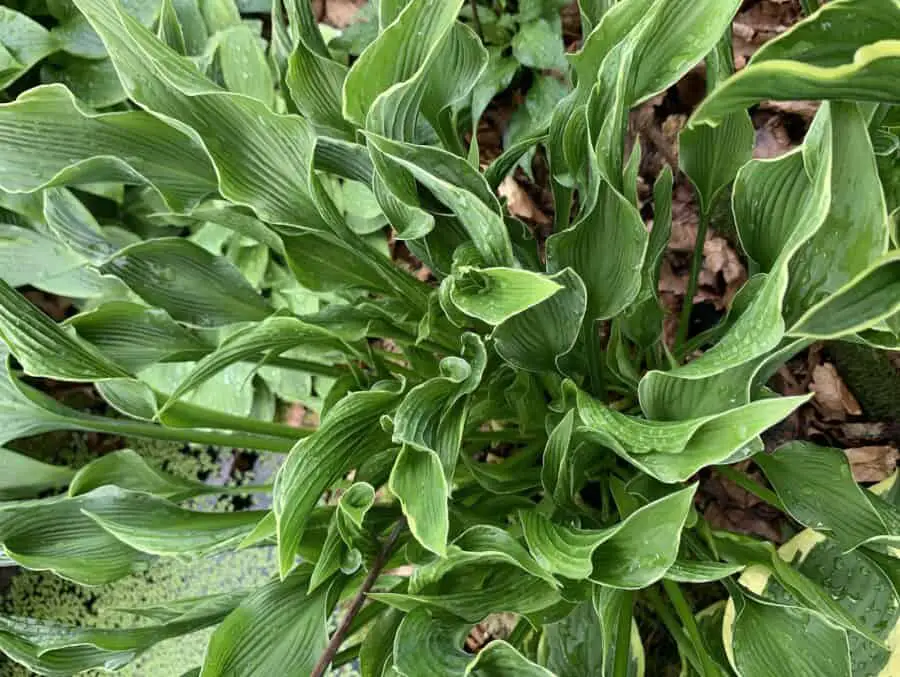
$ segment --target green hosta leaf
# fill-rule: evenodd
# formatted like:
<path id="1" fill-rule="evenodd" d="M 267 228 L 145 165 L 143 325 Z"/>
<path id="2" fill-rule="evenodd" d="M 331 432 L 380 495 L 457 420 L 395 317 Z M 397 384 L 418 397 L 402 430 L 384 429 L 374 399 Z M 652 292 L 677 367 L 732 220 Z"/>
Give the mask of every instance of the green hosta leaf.
<path id="1" fill-rule="evenodd" d="M 41 67 L 41 80 L 46 83 L 58 83 L 68 88 L 77 99 L 94 108 L 106 108 L 124 102 L 128 97 L 118 80 L 114 67 L 109 59 L 92 60 L 57 54 L 52 62 L 45 62 Z"/>
<path id="2" fill-rule="evenodd" d="M 839 450 L 820 447 L 810 443 L 796 442 L 782 446 L 772 455 L 759 454 L 755 459 L 793 517 L 806 526 L 826 534 L 837 540 L 848 551 L 865 544 L 882 542 L 895 543 L 900 535 L 900 514 L 893 506 L 877 496 L 862 489 L 853 478 L 845 455 Z"/>
<path id="3" fill-rule="evenodd" d="M 586 209 L 582 217 L 568 229 L 554 235 L 547 241 L 547 266 L 550 273 L 570 268 L 583 280 L 587 292 L 586 326 L 595 320 L 612 317 L 627 307 L 640 290 L 642 266 L 648 242 L 647 232 L 637 208 L 622 195 L 605 182 L 601 182 L 596 200 L 592 207 Z M 617 252 L 616 256 L 605 255 L 611 251 Z"/>
<path id="4" fill-rule="evenodd" d="M 746 596 L 771 606 L 768 615 L 777 619 L 779 608 L 786 618 L 779 623 L 786 623 L 791 616 L 796 614 L 796 599 L 803 599 L 802 591 L 792 587 L 795 578 L 806 578 L 806 586 L 815 585 L 822 590 L 820 594 L 830 602 L 839 604 L 843 612 L 870 634 L 874 633 L 874 642 L 856 633 L 849 633 L 841 643 L 842 650 L 848 648 L 853 675 L 882 674 L 895 659 L 877 643 L 887 640 L 895 627 L 899 615 L 894 587 L 879 567 L 860 550 L 849 552 L 838 542 L 806 529 L 780 548 L 776 566 L 772 574 L 758 567 L 750 567 L 739 580 L 751 592 L 734 598 L 726 610 L 723 637 L 732 663 L 739 659 L 734 609 L 740 612 L 742 599 Z M 777 636 L 768 633 L 780 631 L 780 625 L 772 627 L 758 626 L 752 635 L 744 637 L 747 643 L 777 642 Z M 748 655 L 747 659 L 760 660 L 757 656 Z"/>
<path id="5" fill-rule="evenodd" d="M 441 618 L 435 615 L 428 608 L 419 608 L 406 615 L 398 627 L 394 641 L 393 654 L 395 670 L 406 677 L 412 677 L 420 675 L 433 675 L 437 677 L 447 677 L 468 674 L 467 668 L 473 658 L 461 648 L 470 629 L 469 624 L 458 620 Z"/>
<path id="6" fill-rule="evenodd" d="M 0 169 L 0 187 L 11 192 L 32 192 L 48 186 L 97 182 L 117 182 L 152 185 L 171 208 L 176 211 L 192 206 L 216 189 L 215 174 L 203 150 L 190 137 L 145 112 L 105 113 L 99 114 L 82 107 L 65 88 L 59 85 L 48 85 L 30 90 L 11 103 L 0 105 L 0 151 L 7 160 Z"/>
<path id="7" fill-rule="evenodd" d="M 550 433 L 544 453 L 541 475 L 541 483 L 546 493 L 557 506 L 571 512 L 579 512 L 581 508 L 579 492 L 586 482 L 585 470 L 590 458 L 597 451 L 573 436 L 575 421 L 575 410 L 570 410 Z"/>
<path id="8" fill-rule="evenodd" d="M 500 640 L 494 640 L 481 650 L 467 668 L 465 675 L 475 675 L 487 677 L 554 677 L 553 673 L 542 667 L 530 661 L 509 644 Z"/>
<path id="9" fill-rule="evenodd" d="M 66 486 L 75 474 L 74 470 L 63 466 L 51 465 L 25 455 L 0 447 L 0 500 L 7 500 L 33 497 L 42 492 L 54 489 L 60 489 Z"/>
<path id="10" fill-rule="evenodd" d="M 579 390 L 578 395 L 578 413 L 584 423 L 582 430 L 651 476 L 663 482 L 685 481 L 703 466 L 724 462 L 754 440 L 759 434 L 787 416 L 795 409 L 807 401 L 810 397 L 784 397 L 761 400 L 717 414 L 673 423 L 648 421 L 628 416 L 602 406 Z"/>
<path id="11" fill-rule="evenodd" d="M 740 0 L 704 0 L 699 2 L 690 0 L 656 0 L 646 16 L 634 28 L 628 38 L 629 46 L 633 50 L 632 67 L 635 71 L 629 74 L 629 87 L 628 108 L 636 105 L 664 90 L 676 82 L 707 54 L 712 50 L 730 24 L 740 5 Z"/>
<path id="12" fill-rule="evenodd" d="M 30 285 L 49 293 L 84 299 L 101 297 L 106 294 L 126 291 L 111 278 L 104 278 L 95 270 L 88 267 L 85 260 L 53 238 L 33 230 L 13 225 L 0 225 L 0 276 L 12 287 Z"/>
<path id="13" fill-rule="evenodd" d="M 364 126 L 369 110 L 379 95 L 394 85 L 412 77 L 424 63 L 430 53 L 443 38 L 457 16 L 463 0 L 412 0 L 382 32 L 374 43 L 366 49 L 350 70 L 344 83 L 343 115 L 360 126 Z"/>
<path id="14" fill-rule="evenodd" d="M 423 450 L 408 446 L 404 446 L 396 460 L 390 475 L 389 488 L 398 499 L 407 518 L 410 531 L 419 543 L 429 550 L 440 556 L 445 556 L 447 540 L 449 532 L 449 516 L 448 509 L 449 489 L 441 460 L 435 452 L 428 449 Z"/>
<path id="15" fill-rule="evenodd" d="M 198 245 L 182 238 L 162 238 L 137 243 L 120 251 L 100 268 L 102 272 L 116 276 L 148 304 L 164 309 L 176 320 L 199 326 L 216 326 L 245 321 L 262 320 L 272 313 L 272 307 L 251 286 L 236 267 L 224 258 L 213 255 Z"/>
<path id="16" fill-rule="evenodd" d="M 547 69 L 566 70 L 565 50 L 562 40 L 560 21 L 558 17 L 554 21 L 540 18 L 521 25 L 512 42 L 513 55 L 516 60 L 524 66 L 536 69 Z"/>
<path id="17" fill-rule="evenodd" d="M 587 296 L 584 284 L 572 270 L 567 269 L 549 278 L 563 287 L 545 300 L 511 317 L 496 327 L 493 336 L 497 353 L 516 368 L 532 371 L 556 371 L 559 358 L 571 350 L 577 340 L 584 316 Z"/>
<path id="18" fill-rule="evenodd" d="M 512 266 L 514 262 L 511 241 L 503 219 L 500 203 L 483 176 L 465 160 L 446 151 L 436 148 L 392 141 L 383 137 L 370 134 L 366 136 L 377 151 L 387 156 L 399 166 L 406 170 L 433 193 L 435 197 L 452 211 L 468 234 L 488 266 Z"/>
<path id="19" fill-rule="evenodd" d="M 610 653 L 615 650 L 614 640 L 609 644 L 610 638 L 603 635 L 601 623 L 592 603 L 587 601 L 581 603 L 565 618 L 555 623 L 544 626 L 543 638 L 546 645 L 546 657 L 545 666 L 560 677 L 588 677 L 605 674 L 605 666 Z M 609 589 L 612 594 L 617 594 L 615 590 Z"/>
<path id="20" fill-rule="evenodd" d="M 343 85 L 348 73 L 347 67 L 312 50 L 302 38 L 297 44 L 289 60 L 285 80 L 297 109 L 318 128 L 325 130 L 332 135 L 352 141 L 353 125 L 344 119 L 342 111 L 342 97 Z"/>
<path id="21" fill-rule="evenodd" d="M 8 7 L 0 7 L 0 59 L 0 89 L 5 89 L 39 61 L 59 48 L 53 35 L 38 23 L 27 16 Z"/>
<path id="22" fill-rule="evenodd" d="M 180 122 L 179 127 L 205 148 L 217 169 L 219 189 L 227 199 L 250 206 L 267 220 L 316 228 L 322 227 L 323 223 L 312 197 L 309 178 L 314 142 L 312 129 L 301 117 L 276 115 L 264 103 L 241 95 L 224 92 L 198 72 L 191 62 L 170 49 L 128 15 L 124 14 L 113 0 L 77 0 L 76 4 L 101 36 L 131 98 L 158 113 Z M 253 128 L 252 138 L 243 132 Z"/>
<path id="23" fill-rule="evenodd" d="M 171 395 L 169 401 L 173 402 L 227 367 L 249 358 L 264 355 L 274 358 L 295 347 L 304 346 L 315 352 L 353 355 L 359 353 L 329 330 L 289 317 L 272 317 L 231 335 L 222 342 L 217 349 L 198 363 L 187 378 L 181 382 Z"/>
<path id="24" fill-rule="evenodd" d="M 650 234 L 642 271 L 641 289 L 633 304 L 625 313 L 623 329 L 628 336 L 640 345 L 647 347 L 655 343 L 662 332 L 662 325 L 664 317 L 657 295 L 661 263 L 670 238 L 672 221 L 672 197 L 673 177 L 671 168 L 666 166 L 658 177 L 653 189 L 653 202 L 654 206 L 653 225 Z"/>
<path id="25" fill-rule="evenodd" d="M 90 518 L 84 510 L 99 510 L 113 502 L 116 498 L 108 493 L 101 491 L 75 498 L 54 498 L 6 504 L 0 512 L 0 542 L 6 555 L 21 566 L 35 570 L 49 570 L 57 575 L 84 585 L 100 585 L 114 581 L 141 570 L 148 565 L 149 557 L 121 541 Z"/>
<path id="26" fill-rule="evenodd" d="M 824 105 L 808 135 L 809 140 L 804 147 L 805 163 L 815 168 L 821 154 L 820 145 L 830 143 L 824 136 L 830 134 L 834 157 L 834 165 L 831 188 L 831 204 L 827 218 L 815 234 L 792 258 L 790 267 L 791 283 L 787 294 L 785 314 L 789 321 L 825 296 L 839 291 L 848 282 L 886 252 L 889 240 L 889 223 L 883 194 L 864 117 L 855 103 L 830 103 Z M 822 252 L 827 252 L 828 264 L 824 262 Z"/>
<path id="27" fill-rule="evenodd" d="M 755 55 L 750 65 L 725 83 L 698 107 L 689 124 L 715 124 L 731 111 L 752 105 L 763 99 L 820 99 L 889 102 L 900 102 L 900 90 L 896 86 L 900 57 L 900 47 L 896 42 L 898 27 L 896 3 L 891 0 L 882 0 L 872 3 L 856 0 L 845 0 L 831 5 L 825 11 L 816 13 L 769 43 Z M 834 30 L 836 25 L 843 27 L 838 35 Z"/>
<path id="28" fill-rule="evenodd" d="M 230 610 L 229 606 L 205 605 L 201 602 L 189 601 L 180 614 L 160 624 L 133 628 L 95 628 L 75 627 L 52 622 L 11 616 L 0 616 L 0 650 L 12 659 L 38 674 L 53 677 L 65 677 L 94 668 L 111 671 L 122 668 L 160 641 L 187 634 L 219 622 Z"/>
<path id="29" fill-rule="evenodd" d="M 221 488 L 207 485 L 197 481 L 185 479 L 168 474 L 152 466 L 137 453 L 129 449 L 124 449 L 101 456 L 79 470 L 71 480 L 68 491 L 70 496 L 80 496 L 102 486 L 114 485 L 124 489 L 150 493 L 174 501 L 179 501 L 193 496 L 221 491 Z"/>
<path id="30" fill-rule="evenodd" d="M 555 524 L 547 518 L 537 513 L 520 512 L 520 518 L 529 548 L 537 561 L 553 573 L 572 579 L 588 579 L 607 586 L 629 589 L 643 588 L 662 578 L 676 559 L 682 530 L 696 490 L 695 485 L 672 494 L 641 508 L 613 527 L 601 530 L 587 530 Z"/>
<path id="31" fill-rule="evenodd" d="M 485 268 L 479 269 L 463 266 L 458 269 L 455 274 L 444 283 L 448 285 L 449 298 L 456 307 L 464 313 L 492 325 L 499 325 L 524 312 L 534 308 L 562 290 L 563 286 L 551 277 L 520 269 L 506 268 Z"/>
<path id="32" fill-rule="evenodd" d="M 708 213 L 721 190 L 734 180 L 740 168 L 751 159 L 755 138 L 755 130 L 748 114 L 744 110 L 728 115 L 718 127 L 698 126 L 685 128 L 679 136 L 679 164 L 696 188 L 700 201 L 701 210 Z"/>
<path id="33" fill-rule="evenodd" d="M 157 28 L 157 36 L 166 44 L 179 54 L 184 55 L 188 54 L 186 46 L 184 34 L 176 12 L 171 0 L 163 0 L 161 5 Z"/>
<path id="34" fill-rule="evenodd" d="M 323 491 L 351 467 L 362 460 L 361 454 L 369 455 L 389 446 L 389 437 L 379 426 L 379 419 L 397 404 L 400 396 L 394 390 L 382 389 L 348 394 L 331 409 L 315 434 L 296 444 L 276 478 L 274 493 L 274 506 L 278 527 L 280 568 L 283 577 L 293 568 L 295 549 L 303 534 L 307 520 Z"/>
<path id="35" fill-rule="evenodd" d="M 107 359 L 89 344 L 63 329 L 4 282 L 0 281 L 0 335 L 29 375 L 50 377 L 62 380 L 88 381 L 124 377 L 129 375 L 117 365 Z"/>
<path id="36" fill-rule="evenodd" d="M 220 513 L 186 510 L 164 499 L 142 493 L 107 486 L 93 491 L 91 495 L 103 499 L 83 506 L 81 511 L 119 540 L 142 552 L 164 556 L 198 556 L 208 554 L 237 543 L 253 529 L 264 513 L 257 511 Z"/>
<path id="37" fill-rule="evenodd" d="M 448 556 L 417 569 L 411 584 L 412 594 L 386 593 L 371 593 L 369 597 L 406 611 L 422 606 L 437 612 L 450 613 L 473 623 L 487 614 L 501 610 L 525 614 L 537 614 L 559 602 L 558 583 L 530 557 L 527 551 L 504 530 L 480 524 L 469 529 L 459 536 L 448 549 Z"/>
<path id="38" fill-rule="evenodd" d="M 850 677 L 852 673 L 846 632 L 830 625 L 813 612 L 801 608 L 776 605 L 759 598 L 744 594 L 730 630 L 730 645 L 733 666 L 743 677 L 762 677 L 787 671 L 791 674 L 806 677 L 828 674 L 837 677 Z M 795 637 L 796 628 L 803 628 L 802 637 Z M 802 650 L 798 650 L 797 638 L 802 640 Z"/>
<path id="39" fill-rule="evenodd" d="M 51 188 L 45 191 L 43 212 L 48 230 L 74 252 L 92 263 L 100 264 L 118 248 L 110 242 L 93 216 L 71 192 L 63 188 Z"/>
<path id="40" fill-rule="evenodd" d="M 838 290 L 808 310 L 788 332 L 792 335 L 818 339 L 836 338 L 864 330 L 900 311 L 900 254 L 893 252 L 878 260 Z"/>
<path id="41" fill-rule="evenodd" d="M 726 408 L 748 402 L 752 393 L 747 384 L 753 380 L 767 353 L 772 357 L 784 337 L 785 327 L 782 306 L 788 287 L 791 258 L 812 238 L 825 221 L 831 204 L 832 147 L 830 134 L 824 134 L 814 153 L 810 152 L 805 166 L 803 153 L 798 151 L 773 161 L 752 161 L 741 169 L 736 180 L 733 201 L 736 224 L 746 251 L 768 271 L 767 276 L 753 283 L 751 297 L 723 338 L 700 358 L 668 372 L 651 371 L 644 376 L 639 387 L 642 410 L 651 418 L 673 421 L 722 411 Z"/>
<path id="42" fill-rule="evenodd" d="M 134 372 L 159 362 L 196 360 L 214 348 L 194 332 L 178 324 L 163 310 L 123 301 L 112 301 L 68 319 L 65 325 L 73 328 L 78 336 L 92 345 L 116 363 Z"/>
<path id="43" fill-rule="evenodd" d="M 218 43 L 216 53 L 226 89 L 252 97 L 272 107 L 274 96 L 274 85 L 270 69 L 258 35 L 245 24 L 237 24 L 217 33 L 213 39 Z"/>
<path id="44" fill-rule="evenodd" d="M 356 482 L 341 495 L 333 518 L 328 527 L 328 532 L 322 550 L 322 554 L 317 561 L 310 579 L 309 590 L 313 591 L 339 570 L 348 575 L 356 572 L 362 564 L 363 558 L 362 553 L 372 549 L 372 538 L 364 531 L 363 523 L 367 514 L 374 504 L 375 498 L 375 491 L 372 485 L 362 482 Z"/>
<path id="45" fill-rule="evenodd" d="M 717 581 L 740 572 L 745 568 L 743 564 L 726 564 L 722 563 L 679 559 L 675 561 L 666 573 L 665 578 L 678 582 L 689 583 L 703 583 Z"/>
<path id="46" fill-rule="evenodd" d="M 310 594 L 306 592 L 310 574 L 307 567 L 291 573 L 286 579 L 269 583 L 254 592 L 224 620 L 211 637 L 200 677 L 226 677 L 233 675 L 260 677 L 271 675 L 310 674 L 327 643 L 326 621 L 331 609 L 329 602 L 329 588 L 325 586 Z"/>

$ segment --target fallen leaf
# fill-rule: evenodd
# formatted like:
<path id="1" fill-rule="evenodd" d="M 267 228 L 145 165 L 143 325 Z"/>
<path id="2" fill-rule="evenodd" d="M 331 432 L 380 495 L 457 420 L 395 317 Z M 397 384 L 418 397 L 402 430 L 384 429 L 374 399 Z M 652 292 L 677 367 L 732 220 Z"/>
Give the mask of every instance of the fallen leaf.
<path id="1" fill-rule="evenodd" d="M 899 454 L 897 449 L 891 446 L 866 446 L 844 450 L 850 463 L 853 476 L 857 482 L 879 482 L 887 478 L 896 470 Z"/>
<path id="2" fill-rule="evenodd" d="M 365 4 L 365 0 L 360 1 L 352 0 L 327 0 L 325 11 L 325 22 L 336 28 L 341 29 L 346 27 L 352 23 L 354 17 L 361 5 Z"/>
<path id="3" fill-rule="evenodd" d="M 512 215 L 540 225 L 547 225 L 551 224 L 551 219 L 539 209 L 523 187 L 512 177 L 508 176 L 501 183 L 497 190 L 498 195 L 506 198 L 508 210 Z"/>
<path id="4" fill-rule="evenodd" d="M 874 441 L 882 439 L 886 435 L 887 426 L 885 423 L 875 422 L 864 422 L 860 423 L 847 423 L 841 424 L 840 429 L 845 438 L 856 441 Z"/>
<path id="5" fill-rule="evenodd" d="M 820 365 L 816 365 L 813 370 L 813 379 L 809 386 L 811 391 L 815 393 L 814 401 L 825 420 L 842 421 L 846 419 L 847 415 L 862 415 L 861 407 L 840 376 L 833 364 L 827 362 Z"/>

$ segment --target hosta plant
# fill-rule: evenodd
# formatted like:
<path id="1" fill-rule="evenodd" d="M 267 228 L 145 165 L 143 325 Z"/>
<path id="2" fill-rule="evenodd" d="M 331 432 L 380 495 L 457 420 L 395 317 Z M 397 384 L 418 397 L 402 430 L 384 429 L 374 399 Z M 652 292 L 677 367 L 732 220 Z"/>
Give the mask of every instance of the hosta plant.
<path id="1" fill-rule="evenodd" d="M 116 0 L 74 0 L 68 9 L 109 60 L 126 99 L 115 111 L 97 111 L 60 83 L 33 87 L 0 107 L 0 187 L 4 211 L 0 335 L 8 349 L 0 382 L 1 442 L 67 428 L 286 454 L 273 485 L 243 488 L 271 497 L 270 508 L 215 514 L 188 500 L 220 489 L 175 478 L 126 449 L 71 470 L 4 449 L 0 533 L 4 564 L 47 571 L 88 587 L 124 578 L 159 558 L 201 558 L 240 548 L 276 548 L 279 575 L 259 586 L 137 610 L 150 620 L 130 628 L 78 628 L 47 618 L 0 617 L 0 651 L 40 675 L 122 667 L 156 643 L 215 625 L 202 666 L 183 666 L 201 677 L 325 674 L 329 667 L 355 662 L 365 676 L 644 675 L 647 623 L 665 628 L 677 649 L 683 675 L 761 677 L 780 675 L 870 676 L 895 671 L 900 494 L 891 481 L 875 493 L 855 484 L 843 453 L 797 441 L 767 452 L 759 436 L 807 401 L 767 389 L 769 375 L 819 338 L 896 348 L 900 342 L 900 260 L 895 219 L 900 200 L 900 1 L 833 0 L 764 47 L 741 73 L 733 74 L 729 29 L 740 0 L 584 0 L 580 5 L 585 33 L 580 51 L 570 56 L 571 83 L 545 126 L 518 140 L 486 168 L 466 139 L 489 54 L 474 31 L 457 19 L 464 0 L 380 0 L 377 37 L 350 66 L 332 56 L 305 1 L 275 1 L 268 42 L 248 27 L 230 0 L 162 0 L 146 18 Z M 718 325 L 689 338 L 690 302 L 673 345 L 665 343 L 656 288 L 670 229 L 673 171 L 683 171 L 696 189 L 701 243 L 718 204 L 728 203 L 752 275 Z M 652 229 L 646 228 L 636 187 L 641 145 L 628 143 L 628 111 L 668 88 L 705 59 L 708 93 L 680 135 L 680 166 L 662 171 L 652 189 Z M 697 481 L 711 467 L 743 484 L 806 529 L 786 548 L 711 528 L 694 506 Z M 496 198 L 496 187 L 534 146 L 542 146 L 550 165 L 555 211 L 553 233 L 542 242 Z M 822 101 L 802 145 L 775 160 L 751 160 L 754 133 L 747 108 L 768 99 Z M 109 406 L 105 414 L 69 408 L 40 390 L 36 378 L 91 383 Z M 472 626 L 500 611 L 518 619 L 510 635 L 471 654 L 462 647 Z M 26 285 L 75 299 L 76 313 L 56 323 L 15 290 Z M 276 399 L 303 403 L 319 422 L 298 428 L 275 421 Z M 431 275 L 417 275 L 388 255 L 387 227 L 396 248 L 406 247 Z M 728 466 L 752 457 L 772 488 L 756 484 Z M 702 610 L 690 586 L 703 583 L 720 602 Z M 694 296 L 702 248 L 697 250 L 687 298 Z M 26 67 L 10 48 L 5 73 Z M 329 637 L 327 621 L 336 608 L 342 621 Z"/>

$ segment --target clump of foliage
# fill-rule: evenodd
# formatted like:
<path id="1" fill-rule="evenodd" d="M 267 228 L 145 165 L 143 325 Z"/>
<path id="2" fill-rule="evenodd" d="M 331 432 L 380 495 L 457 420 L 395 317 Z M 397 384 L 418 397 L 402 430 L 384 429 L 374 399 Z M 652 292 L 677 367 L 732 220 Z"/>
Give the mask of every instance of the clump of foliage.
<path id="1" fill-rule="evenodd" d="M 856 485 L 842 452 L 796 441 L 766 454 L 759 436 L 807 401 L 767 390 L 768 375 L 811 342 L 824 338 L 896 348 L 900 339 L 900 264 L 896 228 L 900 83 L 900 4 L 895 0 L 834 0 L 764 47 L 741 73 L 733 75 L 729 29 L 740 0 L 586 0 L 580 5 L 586 38 L 570 60 L 573 83 L 545 126 L 519 140 L 483 171 L 463 139 L 489 55 L 475 31 L 457 20 L 463 0 L 380 0 L 377 37 L 350 66 L 333 59 L 305 1 L 275 2 L 268 46 L 249 28 L 229 0 L 164 0 L 148 23 L 115 0 L 73 0 L 73 9 L 100 41 L 130 103 L 113 112 L 96 112 L 59 83 L 35 87 L 0 107 L 0 189 L 8 220 L 0 303 L 0 334 L 9 351 L 0 380 L 0 442 L 63 428 L 287 453 L 273 485 L 241 488 L 272 495 L 271 509 L 213 513 L 182 502 L 220 489 L 172 475 L 125 449 L 71 470 L 4 449 L 0 537 L 5 561 L 90 586 L 123 579 L 159 558 L 195 559 L 242 548 L 276 548 L 279 576 L 256 588 L 181 599 L 140 611 L 154 622 L 129 628 L 72 627 L 49 620 L 0 615 L 0 651 L 44 676 L 123 667 L 155 643 L 214 626 L 203 662 L 189 675 L 314 675 L 358 659 L 362 675 L 643 675 L 646 656 L 635 614 L 653 614 L 670 633 L 688 676 L 875 675 L 889 669 L 898 609 L 900 494 L 892 479 L 873 492 Z M 703 239 L 716 198 L 730 191 L 736 231 L 754 272 L 719 326 L 688 340 L 689 304 L 674 349 L 664 344 L 656 281 L 669 234 L 673 174 L 665 169 L 653 188 L 653 228 L 648 233 L 637 204 L 638 146 L 625 157 L 628 111 L 672 85 L 705 58 L 709 92 L 680 137 L 680 167 L 696 187 Z M 806 528 L 784 548 L 712 528 L 693 507 L 697 474 L 715 465 Z M 526 152 L 540 143 L 549 157 L 555 206 L 554 232 L 543 244 L 496 199 L 495 188 Z M 764 99 L 823 101 L 803 145 L 776 160 L 751 160 L 754 133 L 746 108 Z M 91 383 L 121 418 L 69 408 L 36 389 L 31 377 Z M 511 636 L 470 655 L 462 647 L 470 627 L 498 611 L 519 616 Z M 12 287 L 26 284 L 79 299 L 77 314 L 55 323 Z M 297 428 L 274 422 L 275 394 L 319 411 L 320 424 Z M 385 224 L 437 279 L 424 283 L 386 255 Z M 686 584 L 719 583 L 728 601 L 695 610 Z M 773 489 L 755 485 L 727 466 L 753 457 Z M 344 602 L 344 622 L 330 634 L 326 619 Z"/>

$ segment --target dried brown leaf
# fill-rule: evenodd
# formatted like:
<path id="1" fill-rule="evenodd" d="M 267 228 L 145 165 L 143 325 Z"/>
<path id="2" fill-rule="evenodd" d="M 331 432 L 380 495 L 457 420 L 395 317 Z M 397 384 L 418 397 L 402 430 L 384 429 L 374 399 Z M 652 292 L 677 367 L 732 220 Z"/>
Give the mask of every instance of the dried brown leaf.
<path id="1" fill-rule="evenodd" d="M 858 482 L 879 482 L 887 478 L 896 470 L 899 454 L 897 449 L 891 446 L 866 446 L 844 450 L 850 463 L 854 479 Z"/>
<path id="2" fill-rule="evenodd" d="M 540 210 L 522 186 L 512 177 L 508 176 L 501 183 L 497 190 L 498 195 L 506 198 L 508 210 L 512 215 L 540 225 L 547 225 L 551 224 L 551 219 Z"/>
<path id="3" fill-rule="evenodd" d="M 862 415 L 861 407 L 840 376 L 833 364 L 827 363 L 816 365 L 813 370 L 813 379 L 809 386 L 811 391 L 815 393 L 814 401 L 825 420 L 842 421 L 846 419 L 848 415 Z"/>

